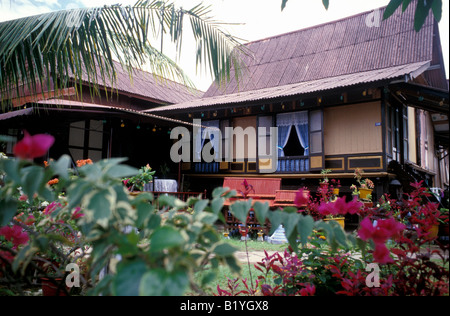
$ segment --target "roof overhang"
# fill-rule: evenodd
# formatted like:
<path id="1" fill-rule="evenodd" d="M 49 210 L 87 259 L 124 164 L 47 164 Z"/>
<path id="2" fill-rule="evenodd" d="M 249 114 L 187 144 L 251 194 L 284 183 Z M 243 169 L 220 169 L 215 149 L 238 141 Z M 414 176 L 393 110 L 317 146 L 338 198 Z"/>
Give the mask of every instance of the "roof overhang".
<path id="1" fill-rule="evenodd" d="M 449 91 L 407 82 L 395 82 L 389 85 L 389 89 L 394 96 L 402 103 L 412 107 L 430 112 L 434 128 L 435 139 L 437 143 L 447 148 L 449 143 Z"/>
<path id="2" fill-rule="evenodd" d="M 256 90 L 247 91 L 193 100 L 186 102 L 144 110 L 144 113 L 177 113 L 193 110 L 201 110 L 205 108 L 212 108 L 221 106 L 245 104 L 251 102 L 269 100 L 273 100 L 286 97 L 290 97 L 308 94 L 364 84 L 374 83 L 388 83 L 395 79 L 414 76 L 423 71 L 429 67 L 430 61 L 424 61 L 413 63 L 385 68 L 331 77 L 310 81 Z"/>
<path id="3" fill-rule="evenodd" d="M 52 99 L 48 100 L 43 100 L 30 104 L 28 108 L 22 109 L 0 114 L 0 121 L 4 120 L 8 120 L 21 117 L 25 115 L 29 116 L 34 115 L 40 115 L 48 113 L 66 113 L 69 115 L 77 114 L 77 117 L 84 116 L 89 117 L 99 114 L 106 118 L 107 117 L 113 117 L 126 118 L 137 121 L 161 125 L 174 126 L 192 126 L 193 122 L 187 122 L 150 113 L 145 113 L 130 109 L 113 106 L 109 106 L 97 104 L 75 101 L 60 99 Z"/>

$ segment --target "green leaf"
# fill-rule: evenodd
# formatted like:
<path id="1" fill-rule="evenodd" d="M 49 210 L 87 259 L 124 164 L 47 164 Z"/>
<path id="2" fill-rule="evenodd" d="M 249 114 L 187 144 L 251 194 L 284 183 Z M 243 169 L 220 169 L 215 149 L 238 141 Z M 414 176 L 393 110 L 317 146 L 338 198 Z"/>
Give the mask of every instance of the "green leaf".
<path id="1" fill-rule="evenodd" d="M 282 0 L 281 9 L 282 12 L 286 6 L 286 4 L 288 0 Z"/>
<path id="2" fill-rule="evenodd" d="M 146 272 L 140 281 L 139 288 L 139 295 L 146 296 L 180 296 L 184 294 L 189 284 L 189 278 L 188 271 L 179 269 L 169 272 L 161 268 L 157 268 Z"/>
<path id="3" fill-rule="evenodd" d="M 222 211 L 225 200 L 226 199 L 219 197 L 215 197 L 211 202 L 211 209 L 214 214 L 218 214 Z"/>
<path id="4" fill-rule="evenodd" d="M 241 201 L 237 201 L 232 204 L 230 208 L 231 213 L 238 219 L 241 223 L 246 224 L 247 216 L 252 206 L 252 200 L 250 199 L 251 200 Z"/>
<path id="5" fill-rule="evenodd" d="M 196 202 L 194 206 L 194 212 L 197 213 L 203 212 L 204 210 L 208 205 L 209 201 L 207 200 L 200 200 Z"/>
<path id="6" fill-rule="evenodd" d="M 138 169 L 130 166 L 124 165 L 115 165 L 111 167 L 106 171 L 106 175 L 110 177 L 119 179 L 121 178 L 128 177 L 136 175 L 139 171 Z"/>
<path id="7" fill-rule="evenodd" d="M 329 0 L 322 0 L 324 6 L 326 10 L 328 10 L 329 4 Z"/>
<path id="8" fill-rule="evenodd" d="M 340 224 L 334 221 L 330 221 L 330 225 L 332 225 L 334 233 L 334 236 L 337 242 L 343 246 L 347 248 L 348 248 L 348 245 L 346 235 Z"/>
<path id="9" fill-rule="evenodd" d="M 209 212 L 201 212 L 196 219 L 203 223 L 208 225 L 212 225 L 217 221 L 218 217 L 217 215 Z"/>
<path id="10" fill-rule="evenodd" d="M 234 254 L 237 250 L 238 249 L 234 247 L 227 243 L 221 243 L 214 248 L 213 253 L 217 254 L 216 255 L 225 257 L 226 256 L 230 256 Z"/>
<path id="11" fill-rule="evenodd" d="M 416 8 L 414 20 L 414 28 L 416 32 L 419 32 L 422 27 L 424 24 L 429 13 L 433 1 L 428 1 L 424 4 L 424 0 L 419 0 Z"/>
<path id="12" fill-rule="evenodd" d="M 299 214 L 295 213 L 283 213 L 283 222 L 282 222 L 285 229 L 285 233 L 288 240 L 291 235 L 294 235 L 294 238 L 296 238 L 296 227 L 299 220 Z"/>
<path id="13" fill-rule="evenodd" d="M 222 195 L 223 195 L 229 191 L 229 188 L 218 187 L 216 188 L 212 191 L 212 197 L 215 198 L 222 197 Z"/>
<path id="14" fill-rule="evenodd" d="M 288 207 L 283 208 L 283 212 L 286 213 L 297 213 L 298 211 L 299 210 L 295 207 L 288 206 Z"/>
<path id="15" fill-rule="evenodd" d="M 71 164 L 71 160 L 70 156 L 66 155 L 62 155 L 55 163 L 51 163 L 50 166 L 53 170 L 56 175 L 60 175 L 58 176 L 63 179 L 67 179 L 69 178 L 68 173 L 68 168 L 69 168 Z"/>
<path id="16" fill-rule="evenodd" d="M 309 215 L 305 216 L 300 214 L 300 218 L 297 225 L 297 230 L 300 236 L 300 241 L 304 246 L 308 241 L 308 237 L 312 234 L 315 223 L 314 219 L 310 216 Z"/>
<path id="17" fill-rule="evenodd" d="M 113 293 L 117 296 L 135 296 L 139 295 L 140 284 L 142 279 L 144 275 L 147 271 L 147 267 L 144 261 L 139 259 L 131 261 L 121 261 L 118 266 L 117 274 L 113 282 Z"/>
<path id="18" fill-rule="evenodd" d="M 264 225 L 270 208 L 268 202 L 263 203 L 259 202 L 255 202 L 253 206 L 255 213 L 256 217 L 258 221 L 261 225 Z"/>
<path id="19" fill-rule="evenodd" d="M 185 242 L 185 238 L 183 236 L 179 231 L 172 227 L 168 226 L 164 226 L 155 230 L 150 239 L 150 248 L 152 252 L 157 252 L 161 251 L 165 249 L 169 249 L 180 246 Z"/>
<path id="20" fill-rule="evenodd" d="M 432 9 L 434 17 L 435 17 L 437 22 L 441 22 L 440 21 L 442 17 L 442 0 L 433 0 L 432 5 Z"/>
<path id="21" fill-rule="evenodd" d="M 403 0 L 402 11 L 403 12 L 405 12 L 407 8 L 411 2 L 413 0 Z"/>
<path id="22" fill-rule="evenodd" d="M 391 0 L 387 6 L 384 12 L 383 16 L 383 20 L 385 20 L 389 18 L 397 9 L 401 4 L 402 4 L 403 0 Z"/>
<path id="23" fill-rule="evenodd" d="M 32 167 L 27 167 L 23 169 L 22 170 L 22 187 L 24 194 L 28 196 L 29 197 L 33 197 L 34 194 L 39 192 L 38 191 L 40 186 L 44 178 L 44 171 L 41 167 L 35 166 L 30 166 Z"/>
<path id="24" fill-rule="evenodd" d="M 1 200 L 0 201 L 0 227 L 3 226 L 8 225 L 16 213 L 17 209 L 17 201 L 12 199 L 3 199 Z"/>
<path id="25" fill-rule="evenodd" d="M 271 225 L 271 228 L 269 234 L 272 235 L 278 227 L 282 224 L 283 218 L 283 214 L 281 211 L 277 210 L 278 211 L 268 212 L 268 216 L 267 216 Z"/>
<path id="26" fill-rule="evenodd" d="M 103 190 L 101 191 L 96 193 L 91 197 L 87 208 L 94 212 L 93 213 L 94 219 L 98 220 L 103 219 L 109 219 L 111 215 L 111 206 L 110 200 L 108 197 L 108 192 L 107 190 Z"/>
<path id="27" fill-rule="evenodd" d="M 13 180 L 16 184 L 20 184 L 21 182 L 21 178 L 19 168 L 20 160 L 14 159 L 8 159 L 2 161 L 4 164 L 4 169 L 6 173 L 7 176 Z"/>

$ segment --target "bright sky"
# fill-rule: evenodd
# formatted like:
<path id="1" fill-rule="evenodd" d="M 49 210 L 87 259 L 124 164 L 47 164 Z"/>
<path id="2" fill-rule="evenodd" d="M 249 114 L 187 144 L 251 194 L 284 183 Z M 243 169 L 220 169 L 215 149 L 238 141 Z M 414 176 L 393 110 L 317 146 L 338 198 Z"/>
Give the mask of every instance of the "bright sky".
<path id="1" fill-rule="evenodd" d="M 281 0 L 174 0 L 175 3 L 184 8 L 188 9 L 201 2 L 205 5 L 211 5 L 211 15 L 216 21 L 228 23 L 240 23 L 236 25 L 227 25 L 223 27 L 234 36 L 249 41 L 256 40 L 328 22 L 387 5 L 390 0 L 331 0 L 327 11 L 323 6 L 321 0 L 289 0 L 285 9 L 281 12 Z M 0 0 L 0 21 L 8 20 L 55 10 L 68 9 L 76 7 L 91 7 L 121 3 L 125 5 L 134 4 L 136 0 Z M 206 90 L 212 81 L 205 71 L 199 72 L 195 66 L 194 47 L 190 45 L 186 38 L 183 42 L 182 58 L 178 61 L 182 68 L 188 75 L 199 89 Z M 447 79 L 449 72 L 448 64 L 449 48 L 449 0 L 443 0 L 443 16 L 439 25 Z M 163 50 L 170 58 L 175 58 L 175 54 L 170 51 L 170 47 Z"/>

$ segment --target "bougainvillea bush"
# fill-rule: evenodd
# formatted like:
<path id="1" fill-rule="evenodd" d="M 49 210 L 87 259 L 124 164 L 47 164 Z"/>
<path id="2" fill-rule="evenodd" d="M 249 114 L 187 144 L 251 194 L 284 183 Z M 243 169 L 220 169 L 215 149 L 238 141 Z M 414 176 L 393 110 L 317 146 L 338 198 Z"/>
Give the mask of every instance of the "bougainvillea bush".
<path id="1" fill-rule="evenodd" d="M 40 277 L 48 277 L 70 294 L 103 295 L 182 295 L 186 293 L 203 293 L 203 286 L 214 284 L 218 266 L 228 266 L 232 272 L 239 275 L 241 267 L 234 254 L 236 249 L 227 243 L 218 232 L 215 225 L 218 220 L 223 220 L 223 207 L 226 200 L 238 194 L 225 188 L 217 188 L 211 194 L 211 199 L 192 198 L 185 202 L 164 194 L 156 199 L 148 192 L 132 195 L 121 180 L 138 174 L 139 170 L 123 164 L 126 158 L 117 158 L 82 164 L 75 170 L 70 169 L 71 161 L 67 155 L 42 165 L 35 164 L 32 159 L 44 156 L 55 140 L 49 135 L 32 135 L 26 134 L 14 149 L 15 158 L 6 158 L 2 155 L 0 161 L 0 288 L 1 294 L 23 294 L 24 290 L 39 283 Z M 437 207 L 424 199 L 428 193 L 418 183 L 415 191 L 402 203 L 385 199 L 382 219 L 377 209 L 363 209 L 362 203 L 342 199 L 310 202 L 305 212 L 292 207 L 271 212 L 269 205 L 247 199 L 234 202 L 229 209 L 233 215 L 244 224 L 251 209 L 260 223 L 271 222 L 271 233 L 283 224 L 289 245 L 284 253 L 268 257 L 257 266 L 261 273 L 252 280 L 229 279 L 229 289 L 216 288 L 221 295 L 448 295 L 448 249 L 443 248 L 434 255 L 440 255 L 447 249 L 447 255 L 439 262 L 431 259 L 432 251 L 427 249 L 433 242 L 429 228 L 441 215 Z M 314 212 L 332 214 L 362 214 L 361 226 L 355 234 L 346 233 L 336 221 L 323 222 Z M 73 282 L 66 288 L 67 280 L 75 281 L 75 274 L 80 276 L 80 286 Z M 201 280 L 194 278 L 195 272 L 203 270 Z M 243 283 L 244 290 L 236 290 L 237 283 Z"/>
<path id="2" fill-rule="evenodd" d="M 266 254 L 265 258 L 255 266 L 261 273 L 258 277 L 257 288 L 248 288 L 249 281 L 245 280 L 245 289 L 239 291 L 237 278 L 229 283 L 227 289 L 217 288 L 217 295 L 248 295 L 256 292 L 262 295 L 277 296 L 299 295 L 304 296 L 320 295 L 373 296 L 441 296 L 449 294 L 449 246 L 438 242 L 437 237 L 432 235 L 431 227 L 439 222 L 446 224 L 444 217 L 438 209 L 438 204 L 429 201 L 430 194 L 421 182 L 411 184 L 414 190 L 401 201 L 393 200 L 384 195 L 376 208 L 360 206 L 359 213 L 361 220 L 358 230 L 352 235 L 340 236 L 337 240 L 341 243 L 326 242 L 313 234 L 309 236 L 308 242 L 294 251 L 291 246 L 283 253 Z M 347 202 L 343 199 L 329 203 L 323 200 L 311 199 L 307 201 L 300 189 L 297 201 L 300 205 L 307 205 L 306 210 L 312 211 L 316 219 L 322 215 L 354 213 L 356 201 Z M 313 227 L 323 230 L 327 239 L 333 235 L 318 219 Z M 337 229 L 335 233 L 342 234 Z"/>

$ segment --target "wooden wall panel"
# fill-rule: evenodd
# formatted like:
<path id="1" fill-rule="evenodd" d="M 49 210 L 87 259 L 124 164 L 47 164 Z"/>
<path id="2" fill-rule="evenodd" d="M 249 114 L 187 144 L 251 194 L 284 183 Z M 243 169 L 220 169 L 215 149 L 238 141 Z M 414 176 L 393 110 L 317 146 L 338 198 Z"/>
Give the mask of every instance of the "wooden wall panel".
<path id="1" fill-rule="evenodd" d="M 324 108 L 324 147 L 325 155 L 355 154 L 360 153 L 377 153 L 382 152 L 382 131 L 381 108 L 380 102 L 370 102 L 336 107 Z"/>

